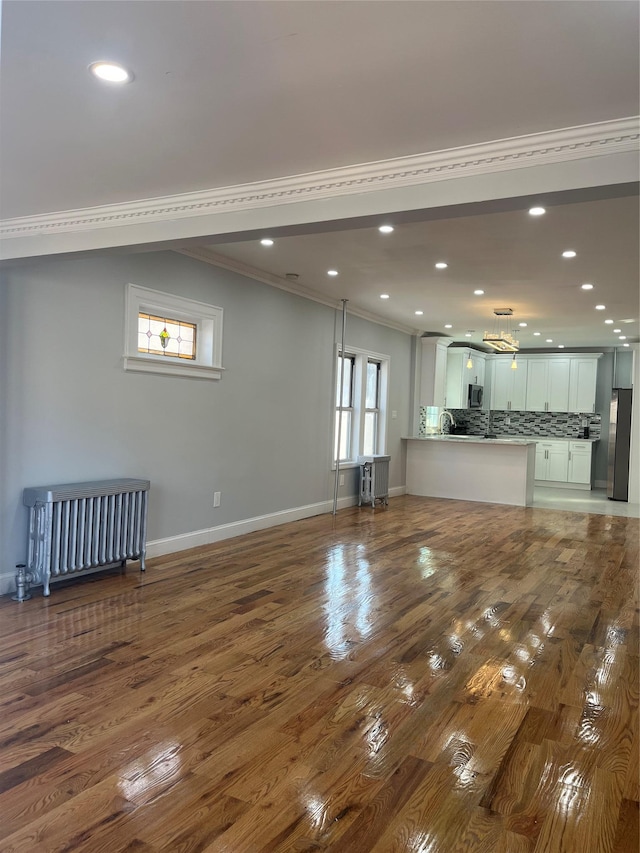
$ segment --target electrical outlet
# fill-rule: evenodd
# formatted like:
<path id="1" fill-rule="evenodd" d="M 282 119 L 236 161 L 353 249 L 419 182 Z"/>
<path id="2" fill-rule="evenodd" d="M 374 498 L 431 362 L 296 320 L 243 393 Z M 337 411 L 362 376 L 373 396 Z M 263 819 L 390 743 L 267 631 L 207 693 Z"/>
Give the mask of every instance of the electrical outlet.
<path id="1" fill-rule="evenodd" d="M 217 490 L 214 494 L 213 504 L 214 508 L 219 507 L 221 502 L 221 492 Z"/>
<path id="2" fill-rule="evenodd" d="M 396 410 L 392 410 L 391 414 L 391 418 L 393 419 L 397 419 L 397 412 Z"/>
<path id="3" fill-rule="evenodd" d="M 339 477 L 339 484 L 340 486 L 344 486 L 345 482 L 345 475 L 343 474 L 342 473 Z"/>

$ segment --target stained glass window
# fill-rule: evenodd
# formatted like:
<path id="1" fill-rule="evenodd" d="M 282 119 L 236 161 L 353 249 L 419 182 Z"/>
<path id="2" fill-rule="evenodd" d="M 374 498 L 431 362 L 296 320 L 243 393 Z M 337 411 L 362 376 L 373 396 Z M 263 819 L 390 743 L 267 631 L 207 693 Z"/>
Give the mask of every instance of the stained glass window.
<path id="1" fill-rule="evenodd" d="M 138 316 L 138 351 L 146 353 L 184 359 L 196 360 L 196 325 L 176 319 L 140 312 Z"/>

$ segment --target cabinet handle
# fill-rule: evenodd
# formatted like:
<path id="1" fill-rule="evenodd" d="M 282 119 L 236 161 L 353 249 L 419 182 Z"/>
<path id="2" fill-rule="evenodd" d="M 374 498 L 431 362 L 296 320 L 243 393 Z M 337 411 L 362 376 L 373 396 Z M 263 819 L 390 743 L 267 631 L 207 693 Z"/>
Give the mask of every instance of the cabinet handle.
<path id="1" fill-rule="evenodd" d="M 568 456 L 569 460 L 571 460 L 572 456 L 572 454 L 570 450 Z"/>

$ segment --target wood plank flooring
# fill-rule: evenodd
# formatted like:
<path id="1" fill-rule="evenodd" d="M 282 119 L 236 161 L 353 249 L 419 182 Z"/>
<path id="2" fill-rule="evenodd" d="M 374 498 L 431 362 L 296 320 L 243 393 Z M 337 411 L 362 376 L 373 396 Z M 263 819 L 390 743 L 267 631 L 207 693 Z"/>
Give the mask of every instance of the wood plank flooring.
<path id="1" fill-rule="evenodd" d="M 274 528 L 212 546 L 150 561 L 146 575 L 130 569 L 54 585 L 50 600 L 37 591 L 30 602 L 0 601 L 0 852 L 5 853 L 231 853 L 317 851 L 348 853 L 628 853 L 639 850 L 638 520 L 402 496 L 385 509 L 355 508 Z"/>

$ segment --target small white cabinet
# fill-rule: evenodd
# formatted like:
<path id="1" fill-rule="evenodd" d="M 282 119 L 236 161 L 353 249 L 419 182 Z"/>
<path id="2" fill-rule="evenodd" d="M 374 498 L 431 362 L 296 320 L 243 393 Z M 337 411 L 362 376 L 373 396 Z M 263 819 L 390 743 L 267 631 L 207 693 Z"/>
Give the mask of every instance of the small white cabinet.
<path id="1" fill-rule="evenodd" d="M 592 457 L 592 444 L 584 442 L 570 442 L 568 453 L 568 473 L 567 482 L 575 484 L 591 485 Z"/>
<path id="2" fill-rule="evenodd" d="M 485 354 L 466 348 L 449 348 L 447 355 L 447 366 L 445 400 L 446 408 L 461 409 L 468 409 L 468 388 L 469 384 L 478 385 L 483 385 L 485 372 Z"/>
<path id="3" fill-rule="evenodd" d="M 526 409 L 527 370 L 528 366 L 526 358 L 520 357 L 516 358 L 517 368 L 512 368 L 513 360 L 512 356 L 493 356 L 491 363 L 492 376 L 491 391 L 491 409 L 505 411 L 522 411 Z"/>

